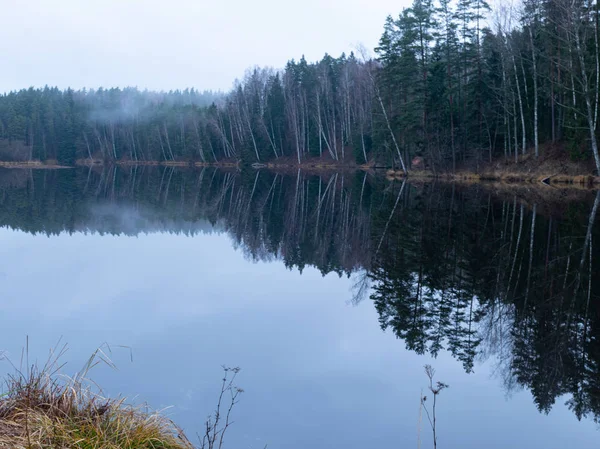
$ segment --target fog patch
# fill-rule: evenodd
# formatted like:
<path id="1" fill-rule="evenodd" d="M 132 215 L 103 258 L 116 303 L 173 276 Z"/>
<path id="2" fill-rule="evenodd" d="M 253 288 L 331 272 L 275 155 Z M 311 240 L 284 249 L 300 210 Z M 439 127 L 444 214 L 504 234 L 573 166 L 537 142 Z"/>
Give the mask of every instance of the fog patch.
<path id="1" fill-rule="evenodd" d="M 206 219 L 190 220 L 167 217 L 167 212 L 156 211 L 145 207 L 133 205 L 109 203 L 91 205 L 88 210 L 89 217 L 83 225 L 76 226 L 75 231 L 79 232 L 135 236 L 141 234 L 161 233 L 182 234 L 191 236 L 199 234 L 210 234 L 214 232 L 224 232 L 224 225 L 219 221 L 214 225 Z"/>

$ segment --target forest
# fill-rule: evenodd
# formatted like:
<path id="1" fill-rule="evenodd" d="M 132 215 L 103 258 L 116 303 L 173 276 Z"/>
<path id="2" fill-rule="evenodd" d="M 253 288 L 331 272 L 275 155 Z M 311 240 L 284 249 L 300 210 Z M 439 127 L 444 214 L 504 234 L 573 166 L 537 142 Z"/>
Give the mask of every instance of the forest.
<path id="1" fill-rule="evenodd" d="M 412 6 L 386 21 L 374 57 L 365 49 L 335 57 L 326 54 L 320 61 L 290 60 L 283 69 L 253 68 L 227 93 L 193 90 L 162 92 L 141 91 L 136 88 L 81 90 L 36 87 L 0 95 L 0 161 L 54 161 L 68 166 L 83 160 L 111 162 L 176 161 L 219 163 L 302 165 L 308 161 L 323 160 L 339 165 L 376 164 L 409 172 L 420 159 L 433 171 L 450 171 L 500 160 L 520 161 L 553 152 L 557 157 L 586 163 L 599 174 L 598 117 L 600 74 L 598 0 L 527 0 L 510 8 L 501 2 L 493 11 L 485 0 L 414 0 Z"/>
<path id="2" fill-rule="evenodd" d="M 391 332 L 411 351 L 435 356 L 447 350 L 468 373 L 477 369 L 477 360 L 492 359 L 507 389 L 529 388 L 540 411 L 549 412 L 556 401 L 566 395 L 575 415 L 600 420 L 600 281 L 595 264 L 600 258 L 600 228 L 596 223 L 600 205 L 600 193 L 580 190 L 570 202 L 551 202 L 510 192 L 499 198 L 483 186 L 465 188 L 449 183 L 413 185 L 384 179 L 359 171 L 343 174 L 276 173 L 270 170 L 222 170 L 211 166 L 189 171 L 172 167 L 112 166 L 72 170 L 0 170 L 0 226 L 37 234 L 88 233 L 137 235 L 142 233 L 165 232 L 193 235 L 203 232 L 226 232 L 237 249 L 252 261 L 281 260 L 289 269 L 302 270 L 311 265 L 322 272 L 352 277 L 354 286 L 347 299 L 362 306 L 370 303 L 377 309 L 380 327 Z"/>

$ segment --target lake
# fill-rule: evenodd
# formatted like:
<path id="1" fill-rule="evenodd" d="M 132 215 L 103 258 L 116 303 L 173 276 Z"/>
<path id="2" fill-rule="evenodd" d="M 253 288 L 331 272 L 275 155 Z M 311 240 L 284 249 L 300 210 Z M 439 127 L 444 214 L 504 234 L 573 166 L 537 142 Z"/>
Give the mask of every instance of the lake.
<path id="1" fill-rule="evenodd" d="M 420 398 L 431 412 L 431 397 L 424 365 L 435 367 L 435 379 L 450 385 L 437 396 L 437 448 L 597 448 L 600 411 L 600 226 L 596 223 L 600 192 L 538 186 L 506 187 L 394 181 L 364 172 L 314 173 L 291 170 L 285 173 L 262 170 L 181 169 L 165 167 L 98 167 L 51 171 L 6 170 L 0 172 L 0 279 L 4 307 L 0 320 L 0 347 L 17 366 L 28 337 L 30 361 L 43 361 L 59 340 L 69 344 L 64 373 L 74 374 L 95 349 L 107 342 L 118 370 L 99 365 L 91 377 L 111 396 L 122 395 L 160 410 L 179 423 L 192 440 L 216 405 L 223 365 L 242 367 L 235 382 L 244 389 L 225 439 L 226 448 L 433 448 L 431 429 Z M 11 365 L 4 361 L 3 372 L 11 373 Z"/>

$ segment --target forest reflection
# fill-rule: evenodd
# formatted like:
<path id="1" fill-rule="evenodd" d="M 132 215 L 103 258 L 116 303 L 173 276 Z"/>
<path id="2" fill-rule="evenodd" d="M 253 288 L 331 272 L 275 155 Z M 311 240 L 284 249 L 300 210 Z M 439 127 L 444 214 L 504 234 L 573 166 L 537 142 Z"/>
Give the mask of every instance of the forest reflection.
<path id="1" fill-rule="evenodd" d="M 600 278 L 597 267 L 600 226 L 594 225 L 600 202 L 600 193 L 583 191 L 565 194 L 549 187 L 542 191 L 515 190 L 496 194 L 482 186 L 462 187 L 451 184 L 408 184 L 362 172 L 313 174 L 297 171 L 284 174 L 261 170 L 224 171 L 209 167 L 192 171 L 166 167 L 97 168 L 54 171 L 0 171 L 0 225 L 27 232 L 49 234 L 83 232 L 132 236 L 144 232 L 170 232 L 192 235 L 199 232 L 226 232 L 250 260 L 282 260 L 288 268 L 317 267 L 323 274 L 332 273 L 355 277 L 354 302 L 372 300 L 377 310 L 381 327 L 392 331 L 412 351 L 434 355 L 448 350 L 469 373 L 476 368 L 478 360 L 493 358 L 507 389 L 529 388 L 540 411 L 547 412 L 564 395 L 576 417 L 600 420 Z"/>

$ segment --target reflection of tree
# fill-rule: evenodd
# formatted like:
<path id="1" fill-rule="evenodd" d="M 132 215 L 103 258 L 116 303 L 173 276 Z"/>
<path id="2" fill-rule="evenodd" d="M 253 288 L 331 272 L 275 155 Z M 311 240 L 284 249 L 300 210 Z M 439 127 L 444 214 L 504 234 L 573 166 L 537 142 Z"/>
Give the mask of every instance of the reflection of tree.
<path id="1" fill-rule="evenodd" d="M 86 170 L 22 172 L 26 174 L 3 182 L 0 171 L 0 224 L 33 233 L 88 232 L 136 234 L 155 231 L 191 234 L 208 231 L 210 222 L 229 235 L 250 260 L 281 259 L 289 267 L 316 266 L 322 273 L 355 274 L 354 293 L 357 299 L 370 294 L 379 315 L 381 328 L 392 330 L 410 350 L 435 356 L 446 349 L 470 372 L 477 357 L 494 357 L 508 389 L 518 386 L 529 388 L 540 411 L 549 411 L 559 396 L 568 395 L 568 405 L 578 417 L 600 417 L 600 277 L 594 261 L 600 260 L 596 219 L 600 205 L 600 194 L 588 201 L 570 202 L 554 215 L 540 200 L 529 207 L 512 197 L 499 200 L 477 188 L 463 189 L 450 185 L 429 185 L 418 187 L 381 180 L 362 173 L 309 175 L 298 171 L 287 175 L 255 170 L 221 171 L 212 168 L 181 170 L 168 167 L 109 167 Z M 118 215 L 125 210 L 130 212 L 126 217 Z"/>
<path id="2" fill-rule="evenodd" d="M 473 290 L 473 281 L 468 272 L 466 260 L 462 258 L 458 246 L 470 244 L 463 238 L 456 240 L 454 227 L 465 223 L 455 219 L 458 211 L 447 209 L 451 213 L 442 218 L 436 209 L 441 197 L 420 195 L 410 191 L 402 201 L 402 207 L 397 210 L 394 220 L 385 227 L 380 227 L 377 218 L 373 219 L 374 239 L 386 239 L 379 252 L 372 262 L 373 299 L 379 313 L 381 326 L 385 328 L 390 327 L 400 339 L 405 340 L 407 347 L 419 353 L 431 352 L 435 356 L 445 347 L 464 364 L 466 371 L 471 371 L 479 340 L 476 327 L 480 314 Z M 459 202 L 450 201 L 451 209 Z M 380 228 L 385 235 L 377 235 Z"/>
<path id="3" fill-rule="evenodd" d="M 512 370 L 518 382 L 531 388 L 537 405 L 543 411 L 549 411 L 558 396 L 570 393 L 569 406 L 579 418 L 591 414 L 597 419 L 600 415 L 598 381 L 600 377 L 598 327 L 600 323 L 600 284 L 593 263 L 597 256 L 593 247 L 594 224 L 600 199 L 600 191 L 596 196 L 585 227 L 574 223 L 571 229 L 549 222 L 545 263 L 532 272 L 532 285 L 539 285 L 539 289 L 533 289 L 529 297 L 519 298 L 513 332 L 515 357 L 512 362 Z"/>
<path id="4" fill-rule="evenodd" d="M 0 184 L 0 224 L 34 233 L 87 232 L 126 234 L 154 231 L 192 234 L 207 228 L 195 226 L 204 220 L 217 225 L 231 236 L 235 245 L 243 250 L 248 258 L 255 260 L 282 258 L 287 266 L 301 268 L 312 264 L 324 272 L 350 273 L 369 266 L 369 237 L 371 189 L 365 173 L 313 176 L 298 172 L 291 176 L 264 171 L 222 171 L 211 168 L 184 170 L 171 167 L 113 167 L 60 171 L 29 171 L 18 186 Z M 124 218 L 123 210 L 136 212 Z"/>
<path id="5" fill-rule="evenodd" d="M 509 387 L 517 385 L 529 388 L 539 409 L 547 413 L 560 395 L 569 394 L 569 406 L 579 418 L 588 415 L 600 417 L 600 281 L 593 263 L 599 255 L 593 244 L 599 233 L 594 224 L 600 198 L 598 193 L 591 209 L 575 204 L 558 220 L 536 214 L 536 204 L 530 210 L 516 200 L 494 201 L 475 190 L 459 192 L 453 187 L 426 187 L 419 191 L 412 189 L 404 194 L 390 221 L 388 216 L 398 202 L 391 191 L 386 193 L 372 221 L 372 241 L 385 241 L 371 263 L 372 298 L 379 313 L 382 329 L 391 328 L 410 350 L 435 356 L 443 349 L 447 349 L 471 372 L 475 356 L 496 356 Z"/>

